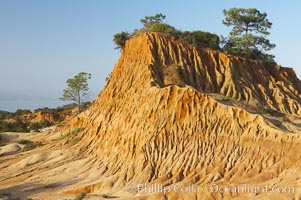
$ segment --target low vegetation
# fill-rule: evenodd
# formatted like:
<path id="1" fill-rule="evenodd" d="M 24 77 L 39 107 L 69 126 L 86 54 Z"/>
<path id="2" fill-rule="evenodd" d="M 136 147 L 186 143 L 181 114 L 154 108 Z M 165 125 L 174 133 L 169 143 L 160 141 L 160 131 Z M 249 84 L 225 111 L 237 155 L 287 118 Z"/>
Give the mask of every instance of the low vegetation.
<path id="1" fill-rule="evenodd" d="M 41 129 L 54 125 L 53 122 L 52 122 L 46 120 L 39 122 L 31 122 L 30 119 L 35 117 L 34 116 L 34 112 L 35 113 L 41 112 L 43 114 L 47 114 L 52 115 L 56 122 L 58 123 L 64 120 L 64 116 L 70 116 L 73 114 L 72 110 L 76 108 L 77 108 L 78 105 L 74 103 L 75 104 L 69 104 L 55 108 L 49 108 L 47 107 L 35 109 L 33 113 L 32 111 L 25 109 L 19 109 L 15 112 L 0 111 L 0 132 L 28 132 L 32 131 L 36 132 L 40 132 Z M 92 104 L 89 102 L 85 102 L 81 104 L 81 110 L 85 110 Z M 32 115 L 29 119 L 25 118 L 26 115 Z"/>
<path id="2" fill-rule="evenodd" d="M 28 132 L 31 130 L 28 128 L 28 124 L 24 122 L 20 119 L 16 117 L 14 117 L 15 121 L 13 122 L 0 121 L 0 132 Z"/>
<path id="3" fill-rule="evenodd" d="M 270 34 L 268 30 L 271 28 L 272 24 L 267 18 L 267 14 L 254 8 L 244 9 L 246 8 L 232 8 L 228 10 L 223 10 L 225 17 L 223 24 L 233 28 L 227 37 L 221 36 L 221 37 L 216 34 L 200 30 L 192 31 L 182 31 L 164 22 L 166 16 L 160 13 L 153 16 L 147 16 L 140 20 L 142 27 L 131 32 L 131 33 L 123 31 L 114 35 L 113 40 L 116 45 L 116 49 L 123 49 L 127 40 L 139 34 L 146 32 L 158 32 L 167 34 L 178 40 L 194 46 L 197 48 L 207 48 L 224 52 L 250 59 L 259 60 L 268 65 L 275 65 L 276 63 L 273 55 L 268 54 L 265 52 L 274 48 L 275 44 L 270 43 L 270 41 L 265 37 Z"/>
<path id="4" fill-rule="evenodd" d="M 24 145 L 32 143 L 32 141 L 23 139 L 16 142 L 19 144 L 20 144 Z"/>
<path id="5" fill-rule="evenodd" d="M 4 136 L 0 135 L 0 147 L 5 145 L 6 143 L 4 142 L 6 142 L 3 137 Z"/>
<path id="6" fill-rule="evenodd" d="M 66 133 L 61 135 L 58 139 L 59 140 L 65 139 L 66 138 L 70 136 L 77 136 L 77 134 L 83 130 L 85 129 L 80 127 L 78 128 L 76 128 L 72 130 L 70 130 Z"/>
<path id="7" fill-rule="evenodd" d="M 230 102 L 231 100 L 231 99 L 225 96 L 224 95 L 221 99 L 221 101 L 226 102 Z"/>
<path id="8" fill-rule="evenodd" d="M 25 150 L 29 150 L 39 147 L 44 146 L 44 143 L 40 141 L 34 142 L 30 140 L 24 139 L 20 139 L 22 140 L 17 141 L 18 144 L 25 145 L 24 150 L 27 151 Z"/>
<path id="9" fill-rule="evenodd" d="M 83 192 L 79 193 L 76 197 L 76 200 L 81 200 L 85 198 L 86 194 L 85 192 Z"/>
<path id="10" fill-rule="evenodd" d="M 35 146 L 38 147 L 44 146 L 44 143 L 40 141 L 36 142 L 35 141 Z"/>
<path id="11" fill-rule="evenodd" d="M 163 22 L 166 16 L 160 13 L 153 16 L 147 16 L 139 21 L 143 24 L 143 27 L 139 29 L 135 29 L 132 33 L 124 32 L 119 33 L 115 34 L 113 40 L 116 45 L 116 49 L 123 49 L 126 41 L 130 38 L 145 32 L 159 32 L 168 34 L 174 37 L 174 39 L 193 45 L 198 48 L 201 47 L 209 48 L 215 50 L 220 50 L 219 43 L 220 43 L 220 39 L 218 35 L 198 30 L 199 31 L 182 31 L 178 30 L 174 27 L 168 24 Z"/>
<path id="12" fill-rule="evenodd" d="M 39 122 L 31 123 L 29 126 L 30 131 L 39 132 L 40 132 L 40 130 L 46 127 L 52 126 L 54 124 L 48 121 L 42 121 L 44 122 Z"/>

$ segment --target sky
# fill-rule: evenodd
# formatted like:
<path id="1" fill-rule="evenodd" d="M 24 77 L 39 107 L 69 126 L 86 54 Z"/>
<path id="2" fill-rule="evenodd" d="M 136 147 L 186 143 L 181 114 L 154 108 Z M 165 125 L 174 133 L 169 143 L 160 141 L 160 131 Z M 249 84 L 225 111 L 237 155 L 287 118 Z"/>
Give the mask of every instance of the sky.
<path id="1" fill-rule="evenodd" d="M 276 48 L 269 53 L 276 55 L 276 60 L 280 65 L 294 68 L 299 78 L 301 77 L 301 66 L 299 62 L 301 39 L 301 26 L 299 22 L 301 18 L 301 1 L 297 0 L 286 1 L 264 0 L 175 0 L 171 1 L 135 0 L 113 0 L 107 1 L 92 0 L 0 0 L 0 110 L 14 111 L 19 108 L 32 110 L 39 107 L 54 107 L 71 102 L 63 102 L 58 100 L 66 86 L 66 80 L 72 77 L 81 71 L 91 73 L 92 77 L 89 83 L 92 95 L 92 102 L 104 86 L 106 77 L 112 70 L 121 53 L 116 50 L 112 39 L 114 34 L 123 31 L 130 31 L 141 27 L 140 19 L 160 12 L 166 15 L 166 22 L 180 30 L 202 30 L 226 36 L 231 30 L 222 24 L 223 16 L 222 10 L 234 7 L 255 8 L 268 14 L 268 18 L 273 24 L 269 38 L 271 42 L 276 44 Z"/>

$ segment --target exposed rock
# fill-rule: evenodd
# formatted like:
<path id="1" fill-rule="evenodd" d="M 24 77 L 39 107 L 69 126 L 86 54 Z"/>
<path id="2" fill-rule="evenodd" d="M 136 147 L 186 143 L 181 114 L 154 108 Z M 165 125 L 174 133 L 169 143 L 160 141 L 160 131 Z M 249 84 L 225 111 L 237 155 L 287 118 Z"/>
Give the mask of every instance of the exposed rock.
<path id="1" fill-rule="evenodd" d="M 2 147 L 0 147 L 0 156 L 8 155 L 13 154 L 21 150 L 22 148 L 19 144 L 15 143 L 11 143 L 13 144 L 9 144 Z"/>
<path id="2" fill-rule="evenodd" d="M 301 144 L 300 124 L 301 104 L 301 84 L 293 70 L 279 66 L 267 68 L 257 61 L 248 61 L 244 59 L 205 49 L 197 50 L 193 47 L 177 42 L 163 34 L 144 33 L 128 41 L 118 61 L 106 86 L 89 109 L 72 120 L 61 132 L 81 127 L 85 129 L 75 136 L 81 138 L 74 146 L 73 142 L 75 135 L 46 147 L 52 149 L 63 149 L 59 158 L 47 162 L 43 159 L 31 164 L 30 169 L 34 170 L 29 178 L 23 178 L 24 182 L 60 183 L 60 187 L 53 190 L 47 190 L 35 196 L 39 197 L 56 193 L 73 194 L 83 192 L 100 194 L 104 197 L 116 197 L 150 199 L 241 199 L 245 198 L 264 199 L 301 199 Z M 274 126 L 268 113 L 257 113 L 245 106 L 235 106 L 244 101 L 243 105 L 254 104 L 266 109 L 277 110 L 279 115 L 292 119 L 282 126 Z M 242 186 L 243 184 L 268 186 L 268 191 L 254 192 L 215 192 L 212 184 L 223 186 Z M 165 187 L 166 193 L 158 190 L 144 190 L 137 188 L 145 183 L 149 186 L 156 185 Z M 281 186 L 292 186 L 295 192 L 272 193 L 271 189 Z M 17 179 L 12 178 L 2 181 L 1 185 L 7 184 L 12 188 Z M 229 104 L 216 98 L 216 94 L 223 95 L 234 102 Z M 30 160 L 33 155 L 26 155 L 20 163 Z M 191 187 L 179 193 L 182 186 Z M 15 174 L 6 168 L 3 173 Z M 79 149 L 79 154 L 69 153 Z M 18 170 L 23 171 L 22 165 L 18 166 Z M 292 133 L 286 127 L 296 131 Z M 71 180 L 67 185 L 66 180 Z"/>

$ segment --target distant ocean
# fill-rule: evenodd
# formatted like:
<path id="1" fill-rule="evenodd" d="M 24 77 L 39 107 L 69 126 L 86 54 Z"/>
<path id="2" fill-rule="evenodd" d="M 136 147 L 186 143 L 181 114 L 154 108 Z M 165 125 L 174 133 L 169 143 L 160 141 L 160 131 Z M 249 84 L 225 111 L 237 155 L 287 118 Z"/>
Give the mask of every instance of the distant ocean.
<path id="1" fill-rule="evenodd" d="M 67 104 L 74 103 L 75 102 L 69 101 L 63 101 L 59 100 L 59 95 L 61 94 L 53 94 L 53 93 L 37 95 L 25 94 L 10 94 L 0 91 L 0 110 L 8 111 L 10 112 L 14 112 L 18 109 L 28 109 L 32 111 L 33 111 L 38 108 L 42 108 L 46 107 L 51 108 L 57 108 L 58 106 L 62 106 Z M 96 97 L 96 95 L 91 95 L 89 101 L 93 101 Z"/>
<path id="2" fill-rule="evenodd" d="M 35 99 L 29 100 L 17 100 L 19 99 L 11 100 L 4 100 L 0 99 L 0 110 L 8 111 L 10 112 L 14 112 L 18 109 L 29 109 L 32 111 L 37 108 L 45 108 L 43 107 L 55 108 L 69 103 L 71 102 L 65 102 L 58 100 L 53 99 L 45 100 L 47 99 L 43 99 L 33 100 Z"/>
<path id="3" fill-rule="evenodd" d="M 0 89 L 0 110 L 8 111 L 10 112 L 14 112 L 18 109 L 29 109 L 33 111 L 38 108 L 42 108 L 46 107 L 50 108 L 54 108 L 68 104 L 73 103 L 72 101 L 62 101 L 58 99 L 61 95 L 60 93 L 40 91 L 38 92 L 29 92 L 25 93 L 13 91 L 12 92 L 2 91 Z M 93 101 L 96 97 L 97 96 L 92 94 L 89 100 L 89 101 Z"/>

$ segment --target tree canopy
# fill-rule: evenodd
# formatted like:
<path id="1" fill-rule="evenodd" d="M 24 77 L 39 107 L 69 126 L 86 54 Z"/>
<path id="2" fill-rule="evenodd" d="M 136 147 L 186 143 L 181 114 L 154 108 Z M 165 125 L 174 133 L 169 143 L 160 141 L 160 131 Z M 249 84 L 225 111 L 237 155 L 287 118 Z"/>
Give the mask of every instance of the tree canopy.
<path id="1" fill-rule="evenodd" d="M 197 48 L 207 48 L 215 50 L 224 51 L 231 54 L 241 56 L 250 59 L 262 60 L 265 64 L 277 64 L 274 60 L 274 56 L 266 53 L 268 51 L 274 48 L 276 44 L 272 44 L 267 37 L 270 33 L 269 30 L 273 24 L 267 19 L 267 14 L 254 8 L 232 8 L 228 10 L 223 10 L 225 17 L 223 24 L 232 28 L 228 37 L 219 36 L 215 34 L 199 30 L 193 31 L 183 31 L 179 30 L 165 22 L 166 17 L 167 16 L 161 13 L 150 16 L 146 16 L 140 20 L 142 27 L 131 32 L 121 32 L 114 35 L 114 41 L 118 49 L 123 49 L 127 40 L 143 32 L 157 32 L 169 34 L 175 39 L 180 40 Z"/>
<path id="2" fill-rule="evenodd" d="M 220 45 L 219 47 L 220 39 L 218 35 L 207 32 L 201 31 L 184 31 L 179 34 L 180 38 L 182 39 L 189 44 L 193 45 L 198 48 L 207 48 L 215 50 L 220 50 Z"/>
<path id="3" fill-rule="evenodd" d="M 216 50 L 220 50 L 220 45 L 219 47 L 220 40 L 219 36 L 211 33 L 198 30 L 199 31 L 182 31 L 178 30 L 174 27 L 164 22 L 166 16 L 161 13 L 150 16 L 146 16 L 142 19 L 139 20 L 142 24 L 142 28 L 136 29 L 131 33 L 126 32 L 122 32 L 115 34 L 113 39 L 118 49 L 123 49 L 126 41 L 127 40 L 134 36 L 144 32 L 157 32 L 166 33 L 172 36 L 176 39 L 178 39 L 195 46 L 198 48 L 200 47 L 213 49 Z"/>
<path id="4" fill-rule="evenodd" d="M 81 107 L 82 101 L 87 99 L 89 96 L 89 92 L 88 81 L 91 77 L 91 74 L 89 74 L 85 72 L 81 72 L 72 78 L 71 78 L 66 81 L 68 87 L 67 88 L 63 90 L 63 94 L 60 100 L 67 101 L 65 100 L 70 100 L 76 102 L 78 107 L 78 113 L 82 112 L 81 111 Z"/>
<path id="5" fill-rule="evenodd" d="M 157 14 L 153 15 L 155 16 L 146 16 L 142 19 L 140 19 L 140 21 L 143 25 L 143 27 L 145 30 L 149 30 L 151 29 L 153 25 L 157 24 L 161 24 L 166 17 L 166 16 L 161 13 Z"/>
<path id="6" fill-rule="evenodd" d="M 125 45 L 125 43 L 130 37 L 130 33 L 122 31 L 123 32 L 115 34 L 113 40 L 116 45 L 116 48 L 114 49 L 123 49 Z"/>
<path id="7" fill-rule="evenodd" d="M 269 30 L 273 24 L 267 19 L 267 15 L 264 11 L 263 13 L 258 10 L 254 8 L 244 9 L 246 8 L 232 8 L 228 10 L 223 10 L 225 17 L 223 24 L 232 28 L 228 38 L 224 38 L 224 50 L 233 54 L 253 59 L 264 59 L 268 60 L 273 59 L 273 56 L 265 53 L 272 49 L 276 46 L 270 43 L 270 41 L 265 37 L 270 34 Z"/>

